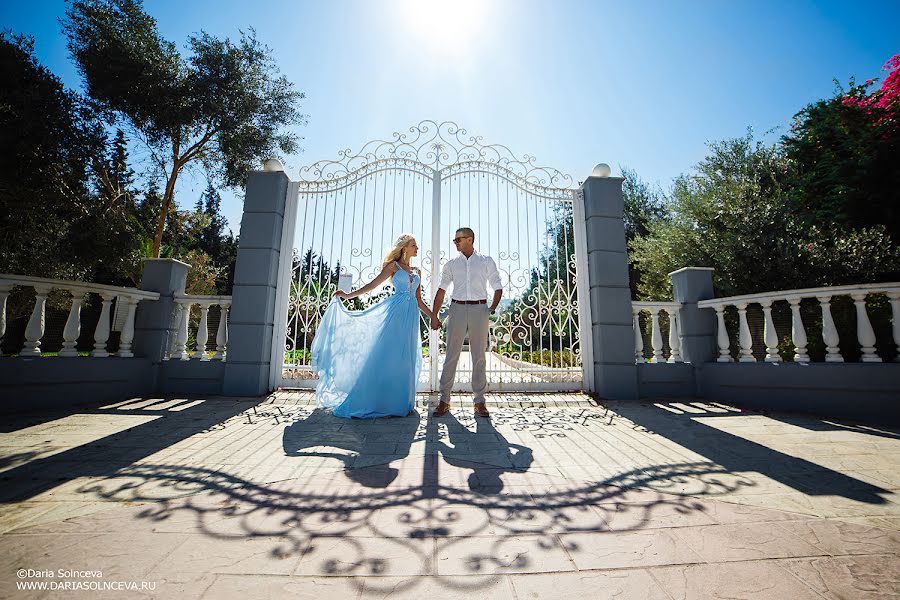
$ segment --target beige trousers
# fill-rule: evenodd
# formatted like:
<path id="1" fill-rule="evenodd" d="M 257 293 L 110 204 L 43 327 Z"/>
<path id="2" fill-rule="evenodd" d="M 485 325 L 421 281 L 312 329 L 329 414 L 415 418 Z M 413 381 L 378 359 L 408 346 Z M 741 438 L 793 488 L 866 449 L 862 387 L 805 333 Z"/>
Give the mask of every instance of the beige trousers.
<path id="1" fill-rule="evenodd" d="M 440 380 L 440 399 L 445 402 L 449 402 L 462 347 L 467 331 L 469 336 L 469 348 L 473 365 L 472 382 L 472 389 L 474 396 L 474 403 L 481 403 L 485 401 L 484 395 L 487 386 L 485 353 L 488 341 L 490 308 L 488 304 L 465 304 L 451 303 L 447 323 L 446 353 Z"/>

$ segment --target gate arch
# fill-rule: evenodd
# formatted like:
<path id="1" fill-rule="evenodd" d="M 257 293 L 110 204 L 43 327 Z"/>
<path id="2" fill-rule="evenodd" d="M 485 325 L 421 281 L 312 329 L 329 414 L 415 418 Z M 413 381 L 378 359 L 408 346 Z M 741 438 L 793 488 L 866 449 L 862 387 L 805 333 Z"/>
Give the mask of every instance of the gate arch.
<path id="1" fill-rule="evenodd" d="M 290 184 L 282 238 L 282 260 L 276 304 L 276 333 L 273 350 L 273 386 L 310 388 L 317 384 L 308 352 L 316 327 L 337 286 L 361 287 L 379 272 L 382 253 L 401 231 L 413 232 L 419 241 L 423 299 L 430 304 L 441 267 L 451 257 L 451 234 L 464 225 L 476 230 L 476 249 L 495 258 L 504 284 L 504 297 L 492 322 L 487 372 L 489 391 L 586 390 L 592 373 L 591 345 L 580 343 L 589 336 L 590 320 L 587 293 L 583 210 L 570 177 L 553 168 L 536 166 L 534 156 L 516 157 L 506 146 L 485 143 L 454 123 L 425 120 L 388 140 L 371 140 L 358 151 L 342 150 L 336 160 L 323 160 L 301 169 L 299 180 Z M 435 391 L 443 358 L 444 330 L 432 332 L 423 318 L 423 367 L 418 386 L 420 391 Z M 455 391 L 469 391 L 472 370 L 464 352 L 457 370 Z M 358 309 L 377 301 L 391 291 L 386 287 L 349 302 Z"/>

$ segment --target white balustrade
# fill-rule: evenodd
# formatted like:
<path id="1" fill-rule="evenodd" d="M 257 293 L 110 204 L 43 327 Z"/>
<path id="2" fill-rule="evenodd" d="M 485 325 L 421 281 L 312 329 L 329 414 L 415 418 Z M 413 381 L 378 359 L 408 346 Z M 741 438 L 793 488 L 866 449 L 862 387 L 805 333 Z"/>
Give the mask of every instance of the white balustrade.
<path id="1" fill-rule="evenodd" d="M 896 291 L 887 293 L 892 311 L 892 329 L 893 341 L 897 348 L 897 355 L 894 360 L 896 362 L 900 362 L 900 292 Z"/>
<path id="2" fill-rule="evenodd" d="M 680 339 L 680 327 L 679 323 L 680 317 L 680 305 L 675 307 L 663 307 L 669 316 L 670 323 L 668 340 L 671 352 L 667 362 L 672 363 L 683 362 L 680 350 L 681 346 Z"/>
<path id="3" fill-rule="evenodd" d="M 64 328 L 63 337 L 64 341 L 59 356 L 77 356 L 76 344 L 80 334 L 80 317 L 82 304 L 84 295 L 77 292 L 73 294 L 71 308 Z"/>
<path id="4" fill-rule="evenodd" d="M 655 364 L 667 362 L 672 363 L 684 362 L 681 353 L 680 332 L 678 324 L 681 304 L 676 302 L 632 302 L 635 354 L 635 360 L 638 364 L 644 362 L 643 350 L 644 346 L 640 326 L 640 313 L 645 310 L 651 314 L 651 333 L 652 357 L 650 362 Z M 663 339 L 659 317 L 660 311 L 665 311 L 669 318 L 668 340 L 670 351 L 668 359 L 664 358 Z"/>
<path id="5" fill-rule="evenodd" d="M 635 360 L 636 364 L 644 363 L 643 350 L 644 347 L 643 342 L 643 338 L 640 327 L 640 308 L 633 305 L 632 304 L 633 320 L 634 341 L 635 351 Z"/>
<path id="6" fill-rule="evenodd" d="M 739 362 L 756 362 L 756 360 L 752 355 L 752 339 L 746 315 L 747 303 L 740 303 L 735 306 L 737 306 L 739 317 L 739 332 L 740 354 Z"/>
<path id="7" fill-rule="evenodd" d="M 118 357 L 132 357 L 131 348 L 134 336 L 134 326 L 137 303 L 132 298 L 120 296 L 118 302 L 125 303 L 127 313 L 126 320 L 120 333 L 119 349 L 117 353 Z"/>
<path id="8" fill-rule="evenodd" d="M 41 340 L 44 336 L 46 303 L 49 293 L 55 289 L 69 292 L 72 298 L 69 313 L 63 332 L 63 344 L 58 356 L 65 357 L 77 356 L 76 344 L 81 332 L 81 311 L 85 294 L 98 294 L 102 300 L 101 313 L 94 334 L 94 347 L 89 356 L 103 358 L 110 356 L 106 347 L 110 332 L 110 306 L 114 298 L 128 305 L 128 315 L 121 335 L 118 356 L 132 357 L 131 346 L 134 335 L 134 315 L 139 301 L 159 299 L 159 293 L 127 288 L 82 282 L 6 274 L 0 274 L 0 337 L 5 333 L 6 319 L 6 300 L 13 287 L 33 288 L 35 292 L 35 302 L 25 332 L 25 344 L 19 356 L 41 357 Z"/>
<path id="9" fill-rule="evenodd" d="M 866 296 L 873 294 L 884 294 L 889 298 L 892 312 L 892 339 L 900 352 L 900 283 L 883 283 L 812 288 L 771 292 L 705 300 L 698 303 L 698 307 L 715 310 L 718 325 L 717 338 L 720 355 L 717 362 L 731 362 L 731 342 L 725 325 L 724 314 L 726 307 L 733 306 L 737 308 L 739 319 L 739 362 L 753 362 L 751 337 L 746 315 L 747 307 L 752 304 L 760 304 L 764 315 L 764 340 L 766 347 L 766 362 L 778 363 L 782 360 L 777 352 L 778 338 L 772 317 L 772 306 L 774 302 L 785 301 L 789 304 L 791 312 L 791 336 L 795 349 L 793 360 L 798 363 L 809 363 L 810 359 L 807 349 L 808 339 L 806 328 L 799 309 L 803 299 L 818 299 L 822 317 L 822 339 L 826 347 L 825 362 L 841 363 L 845 361 L 839 349 L 840 338 L 831 313 L 831 299 L 836 296 L 849 296 L 854 302 L 856 317 L 857 341 L 862 351 L 861 362 L 881 362 L 882 358 L 877 355 L 875 346 L 876 338 L 865 304 Z"/>
<path id="10" fill-rule="evenodd" d="M 206 347 L 209 336 L 208 319 L 208 311 L 211 306 L 220 306 L 220 316 L 215 337 L 216 343 L 216 351 L 211 360 L 226 361 L 228 334 L 227 320 L 232 298 L 228 296 L 211 296 L 180 294 L 175 294 L 175 301 L 179 308 L 178 316 L 176 320 L 177 330 L 174 349 L 169 358 L 173 360 L 187 360 L 191 358 L 188 353 L 187 345 L 191 306 L 197 304 L 200 308 L 200 314 L 193 360 L 206 361 L 210 360 L 206 353 Z"/>
<path id="11" fill-rule="evenodd" d="M 0 283 L 0 339 L 5 335 L 6 327 L 6 304 L 8 296 L 13 286 L 12 284 L 4 284 Z"/>
<path id="12" fill-rule="evenodd" d="M 760 303 L 764 313 L 764 341 L 766 345 L 766 350 L 767 354 L 765 358 L 765 362 L 777 363 L 782 361 L 778 351 L 778 338 L 773 319 L 771 310 L 772 300 L 762 300 Z"/>

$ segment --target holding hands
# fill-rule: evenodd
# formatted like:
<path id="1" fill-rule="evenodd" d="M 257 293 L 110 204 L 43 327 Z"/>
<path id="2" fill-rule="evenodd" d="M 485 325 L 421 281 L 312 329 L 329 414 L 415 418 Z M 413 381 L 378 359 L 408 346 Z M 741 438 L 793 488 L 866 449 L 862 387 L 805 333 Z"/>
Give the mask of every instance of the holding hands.
<path id="1" fill-rule="evenodd" d="M 438 330 L 441 326 L 441 322 L 439 318 L 436 313 L 431 315 L 431 328 L 434 330 Z"/>

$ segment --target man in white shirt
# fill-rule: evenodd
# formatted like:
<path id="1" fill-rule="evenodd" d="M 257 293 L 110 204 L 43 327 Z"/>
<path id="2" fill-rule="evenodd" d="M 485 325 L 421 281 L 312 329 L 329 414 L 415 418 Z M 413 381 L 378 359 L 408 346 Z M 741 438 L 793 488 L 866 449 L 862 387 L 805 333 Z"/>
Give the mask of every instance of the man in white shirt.
<path id="1" fill-rule="evenodd" d="M 453 241 L 460 254 L 445 264 L 441 276 L 439 285 L 432 305 L 435 309 L 431 322 L 432 329 L 439 329 L 441 324 L 437 314 L 442 305 L 446 291 L 452 283 L 453 289 L 447 325 L 446 354 L 440 381 L 440 402 L 433 416 L 442 416 L 450 411 L 450 395 L 463 342 L 468 331 L 470 352 L 473 365 L 472 382 L 475 412 L 478 416 L 490 417 L 485 405 L 484 394 L 487 386 L 485 353 L 489 334 L 489 316 L 494 313 L 502 295 L 502 284 L 496 264 L 491 257 L 478 253 L 474 247 L 475 234 L 471 228 L 463 227 L 456 231 Z M 488 284 L 493 291 L 493 299 L 488 304 L 487 291 Z"/>

